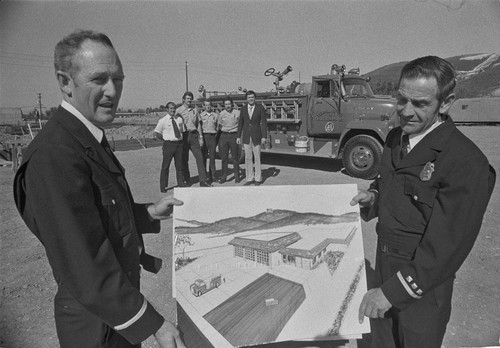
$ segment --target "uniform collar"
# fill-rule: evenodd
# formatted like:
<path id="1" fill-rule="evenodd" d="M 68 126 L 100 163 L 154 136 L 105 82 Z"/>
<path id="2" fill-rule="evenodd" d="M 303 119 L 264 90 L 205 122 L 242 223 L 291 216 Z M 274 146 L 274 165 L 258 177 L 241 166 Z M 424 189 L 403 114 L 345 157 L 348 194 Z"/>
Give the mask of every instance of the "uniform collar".
<path id="1" fill-rule="evenodd" d="M 120 165 L 119 167 L 106 152 L 104 148 L 85 124 L 75 115 L 66 109 L 61 105 L 53 119 L 57 122 L 61 124 L 66 130 L 76 138 L 85 149 L 85 154 L 91 159 L 108 169 L 109 171 L 119 173 L 124 173 L 124 168 Z"/>
<path id="2" fill-rule="evenodd" d="M 104 135 L 104 134 L 103 130 L 92 123 L 79 112 L 74 106 L 67 102 L 68 101 L 63 100 L 61 104 L 61 107 L 65 109 L 72 114 L 83 123 L 100 144 L 102 140 Z"/>
<path id="3" fill-rule="evenodd" d="M 451 134 L 456 128 L 452 120 L 449 116 L 444 116 L 443 122 L 427 133 L 403 159 L 399 162 L 399 151 L 400 147 L 399 143 L 393 145 L 393 149 L 392 154 L 394 163 L 398 163 L 396 167 L 401 168 L 424 164 L 428 162 L 433 162 L 446 145 Z M 395 139 L 400 139 L 402 132 L 400 128 Z"/>

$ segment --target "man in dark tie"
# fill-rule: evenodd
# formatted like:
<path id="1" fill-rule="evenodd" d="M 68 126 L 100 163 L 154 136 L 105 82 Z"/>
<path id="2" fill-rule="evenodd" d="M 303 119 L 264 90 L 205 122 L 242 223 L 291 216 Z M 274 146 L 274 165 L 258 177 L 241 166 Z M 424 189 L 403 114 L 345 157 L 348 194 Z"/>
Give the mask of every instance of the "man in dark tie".
<path id="1" fill-rule="evenodd" d="M 157 272 L 162 261 L 146 254 L 142 234 L 160 232 L 160 220 L 168 218 L 175 206 L 183 203 L 172 198 L 165 198 L 156 203 L 142 204 L 134 202 L 121 165 L 109 148 L 102 126 L 113 121 L 122 90 L 124 75 L 120 60 L 109 38 L 104 34 L 91 31 L 76 31 L 59 42 L 55 49 L 55 72 L 63 98 L 61 105 L 55 114 L 31 143 L 24 154 L 22 163 L 15 177 L 14 194 L 17 207 L 27 226 L 43 244 L 58 287 L 54 302 L 57 334 L 61 348 L 139 348 L 141 342 L 153 334 L 161 347 L 185 347 L 174 324 L 165 320 L 139 291 L 141 265 L 145 270 Z"/>
<path id="2" fill-rule="evenodd" d="M 374 287 L 365 294 L 359 309 L 359 320 L 363 321 L 364 316 L 371 318 L 372 338 L 372 347 L 440 348 L 450 316 L 453 285 L 455 275 L 469 253 L 478 235 L 484 214 L 494 186 L 496 175 L 484 154 L 466 137 L 457 129 L 448 113 L 455 99 L 454 89 L 456 82 L 455 70 L 449 62 L 438 57 L 430 56 L 416 59 L 406 64 L 401 71 L 396 110 L 401 124 L 388 134 L 377 179 L 372 183 L 369 190 L 362 190 L 353 199 L 350 205 L 361 204 L 362 217 L 366 220 L 378 217 L 376 229 L 378 240 L 376 258 Z"/>
<path id="3" fill-rule="evenodd" d="M 264 146 L 267 136 L 267 120 L 264 107 L 255 103 L 256 93 L 250 89 L 246 94 L 247 104 L 241 108 L 237 134 L 237 144 L 243 142 L 245 155 L 246 177 L 246 181 L 245 186 L 254 183 L 259 186 L 262 182 L 261 155 L 261 146 Z"/>
<path id="4" fill-rule="evenodd" d="M 173 158 L 176 171 L 177 185 L 181 187 L 185 186 L 183 171 L 183 133 L 185 126 L 182 118 L 179 114 L 175 114 L 176 106 L 172 101 L 166 104 L 167 111 L 167 115 L 160 119 L 154 131 L 155 137 L 158 139 L 163 141 L 162 151 L 163 157 L 160 175 L 160 192 L 167 192 L 168 187 L 169 167 Z"/>

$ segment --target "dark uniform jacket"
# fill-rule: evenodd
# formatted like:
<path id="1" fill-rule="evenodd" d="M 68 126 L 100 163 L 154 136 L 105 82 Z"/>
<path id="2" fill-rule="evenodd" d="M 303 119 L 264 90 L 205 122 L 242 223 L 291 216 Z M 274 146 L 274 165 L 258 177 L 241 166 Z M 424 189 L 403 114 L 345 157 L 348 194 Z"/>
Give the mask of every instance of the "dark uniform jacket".
<path id="1" fill-rule="evenodd" d="M 126 323 L 139 313 L 144 303 L 144 298 L 139 290 L 140 262 L 147 265 L 148 269 L 154 271 L 159 269 L 157 261 L 162 261 L 145 254 L 141 233 L 159 233 L 160 221 L 151 221 L 145 205 L 134 203 L 121 166 L 117 160 L 113 160 L 81 121 L 60 106 L 58 111 L 31 143 L 24 154 L 22 163 L 15 177 L 14 192 L 16 205 L 26 224 L 44 246 L 57 284 L 90 312 L 112 327 Z M 130 326 L 118 332 L 132 343 L 139 343 L 157 331 L 164 320 L 148 302 L 145 312 Z"/>
<path id="2" fill-rule="evenodd" d="M 243 144 L 250 144 L 250 137 L 255 147 L 261 143 L 262 139 L 267 137 L 267 120 L 264 107 L 262 105 L 255 103 L 251 120 L 248 111 L 248 104 L 245 104 L 240 110 L 240 115 L 237 134 L 238 139 L 241 135 Z"/>
<path id="3" fill-rule="evenodd" d="M 451 118 L 447 116 L 447 120 L 424 137 L 403 159 L 399 161 L 401 128 L 393 129 L 388 135 L 383 154 L 378 178 L 370 186 L 379 192 L 375 205 L 371 208 L 362 210 L 362 215 L 366 220 L 378 216 L 377 231 L 379 242 L 397 250 L 413 254 L 412 261 L 396 274 L 382 284 L 381 289 L 392 305 L 401 310 L 419 299 L 428 291 L 433 289 L 445 281 L 453 277 L 469 253 L 479 232 L 484 214 L 495 183 L 495 172 L 482 152 L 456 128 Z"/>

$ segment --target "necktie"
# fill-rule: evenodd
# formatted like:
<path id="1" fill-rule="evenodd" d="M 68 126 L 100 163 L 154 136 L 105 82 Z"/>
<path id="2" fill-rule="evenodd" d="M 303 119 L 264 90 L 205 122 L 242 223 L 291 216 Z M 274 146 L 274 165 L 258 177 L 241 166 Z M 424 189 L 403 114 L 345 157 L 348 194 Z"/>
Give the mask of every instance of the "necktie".
<path id="1" fill-rule="evenodd" d="M 249 117 L 251 118 L 253 114 L 253 105 L 249 107 Z"/>
<path id="2" fill-rule="evenodd" d="M 105 135 L 104 134 L 101 143 L 101 144 L 105 150 L 112 159 L 114 158 L 114 155 L 112 150 L 109 144 Z"/>
<path id="3" fill-rule="evenodd" d="M 172 123 L 174 132 L 176 139 L 180 140 L 181 136 L 180 131 L 178 127 L 177 122 L 173 119 L 175 118 L 171 118 Z"/>
<path id="4" fill-rule="evenodd" d="M 408 153 L 409 149 L 409 135 L 407 134 L 403 134 L 401 141 L 401 150 L 400 157 L 401 159 L 405 157 Z"/>

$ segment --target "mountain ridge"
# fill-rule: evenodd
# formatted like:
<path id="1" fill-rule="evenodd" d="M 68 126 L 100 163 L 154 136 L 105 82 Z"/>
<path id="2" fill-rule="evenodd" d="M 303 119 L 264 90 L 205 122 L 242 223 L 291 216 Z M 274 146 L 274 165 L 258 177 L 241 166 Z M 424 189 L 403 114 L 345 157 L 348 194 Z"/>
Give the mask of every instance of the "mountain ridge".
<path id="1" fill-rule="evenodd" d="M 272 229 L 280 227 L 302 224 L 306 225 L 327 224 L 347 222 L 352 222 L 357 220 L 359 216 L 357 212 L 352 212 L 339 215 L 329 215 L 310 212 L 301 213 L 289 210 L 273 209 L 268 209 L 266 211 L 250 217 L 243 217 L 239 216 L 222 219 L 211 223 L 203 223 L 193 220 L 189 222 L 197 226 L 179 226 L 175 227 L 175 232 L 179 234 L 208 234 L 225 235 L 248 231 L 267 229 Z M 178 220 L 182 222 L 188 220 Z"/>
<path id="2" fill-rule="evenodd" d="M 457 84 L 455 91 L 458 98 L 500 97 L 500 55 L 496 53 L 476 53 L 472 54 L 466 54 L 444 58 L 454 66 L 457 72 Z M 400 72 L 407 61 L 403 61 L 382 66 L 363 75 L 370 76 L 370 83 L 376 94 L 382 93 L 393 94 L 394 90 L 384 90 L 384 85 L 397 86 Z"/>

